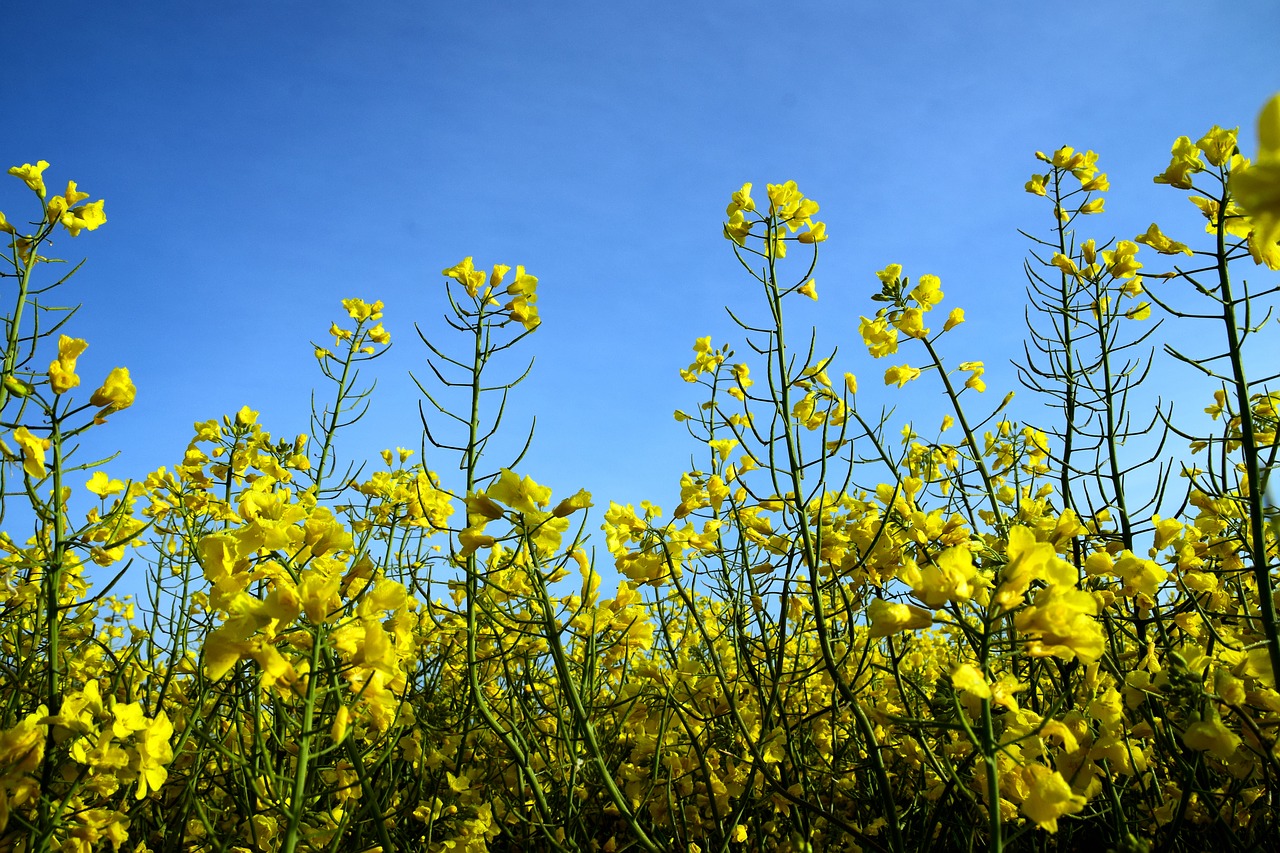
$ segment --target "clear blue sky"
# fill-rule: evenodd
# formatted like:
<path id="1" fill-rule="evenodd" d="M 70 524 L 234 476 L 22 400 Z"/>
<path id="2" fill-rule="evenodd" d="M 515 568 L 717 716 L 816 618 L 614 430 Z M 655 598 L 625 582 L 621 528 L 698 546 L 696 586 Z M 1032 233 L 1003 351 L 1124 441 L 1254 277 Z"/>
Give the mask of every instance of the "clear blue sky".
<path id="1" fill-rule="evenodd" d="M 678 376 L 698 335 L 727 341 L 732 329 L 721 307 L 757 298 L 719 232 L 727 196 L 742 184 L 793 180 L 820 203 L 829 234 L 817 274 L 821 303 L 799 305 L 793 324 L 819 323 L 823 342 L 844 345 L 844 368 L 861 374 L 868 404 L 905 394 L 878 386 L 886 363 L 870 361 L 856 336 L 857 316 L 874 312 L 875 271 L 892 262 L 941 276 L 948 304 L 965 306 L 970 320 L 947 350 L 954 360 L 985 359 L 991 396 L 1016 386 L 1004 363 L 1021 352 L 1024 239 L 1015 230 L 1047 228 L 1043 201 L 1023 193 L 1036 149 L 1095 148 L 1113 185 L 1096 233 L 1131 238 L 1156 218 L 1176 237 L 1202 227 L 1180 193 L 1152 184 L 1176 136 L 1240 124 L 1250 151 L 1255 111 L 1280 85 L 1280 6 L 1272 0 L 1231 2 L 638 3 L 234 2 L 207 4 L 69 1 L 6 15 L 5 155 L 12 164 L 47 158 L 51 185 L 72 178 L 105 204 L 109 222 L 97 232 L 58 242 L 65 257 L 90 259 L 63 299 L 84 304 L 72 330 L 91 342 L 80 372 L 90 377 L 127 364 L 139 389 L 136 405 L 97 433 L 91 449 L 121 448 L 111 473 L 128 477 L 180 461 L 193 422 L 252 406 L 272 433 L 289 437 L 307 428 L 309 390 L 319 379 L 311 352 L 348 296 L 384 300 L 394 350 L 374 366 L 380 385 L 370 417 L 345 448 L 353 457 L 419 441 L 417 394 L 406 372 L 426 370 L 412 324 L 439 334 L 444 268 L 471 254 L 479 265 L 522 264 L 539 277 L 542 327 L 525 348 L 538 362 L 513 407 L 513 428 L 536 411 L 539 437 L 523 470 L 564 496 L 583 486 L 606 501 L 670 500 L 693 448 L 671 413 L 698 400 Z M 26 199 L 13 179 L 0 193 L 0 207 L 16 220 Z M 923 380 L 907 388 L 931 404 L 938 392 Z"/>

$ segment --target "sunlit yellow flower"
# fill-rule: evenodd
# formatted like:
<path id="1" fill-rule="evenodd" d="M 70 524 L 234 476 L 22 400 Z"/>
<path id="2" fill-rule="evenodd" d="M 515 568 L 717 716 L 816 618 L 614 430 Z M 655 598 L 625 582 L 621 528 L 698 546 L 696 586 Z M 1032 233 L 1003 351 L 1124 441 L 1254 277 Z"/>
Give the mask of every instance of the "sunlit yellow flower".
<path id="1" fill-rule="evenodd" d="M 726 215 L 731 217 L 739 211 L 745 211 L 750 212 L 755 210 L 755 203 L 751 196 L 752 184 L 748 182 L 743 184 L 740 190 L 734 192 L 729 205 L 726 210 Z"/>
<path id="2" fill-rule="evenodd" d="M 1034 580 L 1041 580 L 1056 585 L 1073 586 L 1076 581 L 1074 568 L 1058 557 L 1052 543 L 1037 541 L 1034 531 L 1021 524 L 1009 527 L 1006 549 L 1008 562 L 999 575 L 1000 582 L 995 599 L 1004 609 L 1012 609 L 1022 602 L 1023 597 Z"/>
<path id="3" fill-rule="evenodd" d="M 442 271 L 442 275 L 452 278 L 462 285 L 471 298 L 477 297 L 480 288 L 485 282 L 486 277 L 484 271 L 474 269 L 472 256 L 467 256 L 464 260 L 453 266 Z"/>
<path id="4" fill-rule="evenodd" d="M 350 721 L 350 709 L 345 705 L 341 705 L 335 715 L 330 730 L 330 735 L 333 743 L 340 744 L 346 737 Z"/>
<path id="5" fill-rule="evenodd" d="M 1212 165 L 1219 166 L 1224 165 L 1235 151 L 1237 143 L 1238 127 L 1228 130 L 1215 125 L 1194 144 L 1201 150 L 1206 158 Z"/>
<path id="6" fill-rule="evenodd" d="M 342 305 L 352 319 L 358 322 L 380 319 L 384 305 L 380 300 L 371 304 L 357 298 L 342 299 Z"/>
<path id="7" fill-rule="evenodd" d="M 138 779 L 136 797 L 140 800 L 146 797 L 149 790 L 158 792 L 168 778 L 167 765 L 172 761 L 173 757 L 170 741 L 174 731 L 173 727 L 165 711 L 161 710 L 148 724 L 143 737 L 136 747 L 138 755 Z"/>
<path id="8" fill-rule="evenodd" d="M 1075 794 L 1066 779 L 1057 771 L 1038 763 L 1030 763 L 1023 771 L 1030 792 L 1021 805 L 1022 812 L 1031 820 L 1043 829 L 1054 834 L 1058 828 L 1057 821 L 1059 817 L 1081 812 L 1087 802 L 1085 797 Z"/>
<path id="9" fill-rule="evenodd" d="M 958 690 L 969 693 L 981 699 L 990 699 L 992 695 L 991 687 L 980 670 L 971 664 L 965 663 L 956 667 L 951 674 L 951 684 Z"/>
<path id="10" fill-rule="evenodd" d="M 13 166 L 7 172 L 19 178 L 42 199 L 46 198 L 46 189 L 42 174 L 51 165 L 46 161 L 40 160 L 34 165 L 28 163 L 21 166 Z"/>
<path id="11" fill-rule="evenodd" d="M 729 220 L 723 225 L 723 233 L 725 237 L 739 246 L 744 246 L 746 238 L 750 233 L 753 223 L 745 218 L 741 211 L 735 211 L 730 215 Z"/>
<path id="12" fill-rule="evenodd" d="M 898 330 L 890 326 L 888 320 L 884 317 L 878 316 L 874 321 L 865 317 L 861 317 L 859 332 L 871 355 L 876 358 L 897 352 Z"/>
<path id="13" fill-rule="evenodd" d="M 520 323 L 528 330 L 532 330 L 541 324 L 538 308 L 532 301 L 532 297 L 518 296 L 503 306 L 512 320 Z"/>
<path id="14" fill-rule="evenodd" d="M 1104 250 L 1101 254 L 1109 272 L 1114 278 L 1123 279 L 1132 277 L 1143 265 L 1135 259 L 1139 247 L 1133 242 L 1122 240 L 1117 243 L 1115 250 Z"/>
<path id="15" fill-rule="evenodd" d="M 1264 248 L 1259 250 L 1258 256 L 1265 255 L 1280 239 L 1280 93 L 1267 100 L 1259 116 L 1257 128 L 1258 146 L 1256 162 L 1246 168 L 1233 170 L 1230 180 L 1230 188 L 1236 199 L 1248 214 L 1255 230 L 1257 243 Z"/>
<path id="16" fill-rule="evenodd" d="M 77 359 L 89 345 L 83 339 L 73 338 L 66 335 L 61 335 L 59 341 L 59 354 L 57 359 L 50 364 L 49 371 L 49 377 L 50 385 L 55 394 L 62 394 L 80 384 L 80 378 L 75 372 Z"/>
<path id="17" fill-rule="evenodd" d="M 580 510 L 592 507 L 593 505 L 590 493 L 584 490 L 580 490 L 571 496 L 560 501 L 552 511 L 552 514 L 557 517 L 564 517 Z"/>
<path id="18" fill-rule="evenodd" d="M 986 387 L 985 381 L 981 378 L 985 372 L 985 366 L 983 362 L 979 361 L 967 361 L 960 364 L 957 369 L 971 374 L 965 383 L 965 387 L 969 388 L 978 392 L 984 392 Z"/>
<path id="19" fill-rule="evenodd" d="M 920 276 L 915 287 L 910 292 L 910 297 L 915 300 L 922 311 L 928 311 L 943 300 L 944 294 L 940 288 L 940 277 L 930 274 L 925 274 Z"/>
<path id="20" fill-rule="evenodd" d="M 101 387 L 94 392 L 90 399 L 90 403 L 95 406 L 105 407 L 109 413 L 127 408 L 133 404 L 136 394 L 136 389 L 130 378 L 128 368 L 118 367 L 112 370 Z"/>
<path id="21" fill-rule="evenodd" d="M 100 200 L 73 208 L 61 214 L 60 221 L 72 237 L 77 237 L 81 230 L 95 230 L 107 221 L 104 210 L 104 200 Z"/>
<path id="22" fill-rule="evenodd" d="M 922 370 L 906 365 L 889 367 L 885 372 L 884 381 L 886 385 L 896 384 L 899 388 L 903 387 L 906 383 L 915 379 L 921 374 Z"/>
<path id="23" fill-rule="evenodd" d="M 1185 244 L 1172 240 L 1163 234 L 1156 223 L 1152 223 L 1145 233 L 1134 238 L 1135 242 L 1146 244 L 1159 253 L 1171 255 L 1181 253 L 1192 256 L 1192 250 Z"/>
<path id="24" fill-rule="evenodd" d="M 28 476 L 40 478 L 45 476 L 46 472 L 45 461 L 45 453 L 51 446 L 51 440 L 37 438 L 24 425 L 14 430 L 13 437 L 20 448 L 22 453 L 24 470 Z"/>
<path id="25" fill-rule="evenodd" d="M 922 339 L 927 338 L 930 329 L 923 327 L 923 314 L 920 308 L 910 308 L 900 313 L 893 325 L 905 335 L 912 338 Z"/>
<path id="26" fill-rule="evenodd" d="M 101 497 L 105 497 L 122 492 L 126 486 L 121 480 L 111 479 L 104 471 L 96 471 L 84 487 L 92 493 Z"/>
<path id="27" fill-rule="evenodd" d="M 460 557 L 468 557 L 479 549 L 492 547 L 496 541 L 494 537 L 484 534 L 482 527 L 468 527 L 459 532 L 458 537 L 460 548 L 458 553 Z"/>
<path id="28" fill-rule="evenodd" d="M 827 239 L 825 222 L 812 222 L 809 226 L 808 230 L 799 234 L 797 239 L 800 243 L 813 244 L 824 241 Z"/>
<path id="29" fill-rule="evenodd" d="M 931 562 L 917 568 L 918 574 L 911 579 L 913 594 L 930 608 L 938 608 L 949 602 L 964 602 L 973 597 L 976 591 L 978 574 L 971 552 L 967 544 L 946 548 Z"/>
<path id="30" fill-rule="evenodd" d="M 539 485 L 527 476 L 523 478 L 508 469 L 502 468 L 498 478 L 486 491 L 488 497 L 522 513 L 536 513 L 548 504 L 551 494 L 551 488 Z"/>
<path id="31" fill-rule="evenodd" d="M 1170 185 L 1182 189 L 1192 189 L 1192 175 L 1197 172 L 1203 171 L 1204 165 L 1200 158 L 1200 150 L 1190 141 L 1189 137 L 1181 136 L 1175 142 L 1172 149 L 1172 160 L 1164 172 L 1154 178 L 1154 182 Z"/>
<path id="32" fill-rule="evenodd" d="M 1092 663 L 1101 657 L 1105 642 L 1101 626 L 1094 617 L 1098 611 L 1097 600 L 1089 592 L 1058 584 L 1054 584 L 1038 592 L 1032 606 L 1015 616 L 1015 628 L 1032 639 L 1027 646 L 1027 653 L 1035 657 L 1054 656 L 1068 660 L 1078 656 L 1083 663 Z"/>
<path id="33" fill-rule="evenodd" d="M 933 621 L 931 612 L 914 605 L 896 602 L 891 602 L 877 598 L 868 603 L 866 611 L 870 626 L 870 637 L 884 637 L 902 631 L 929 627 Z"/>

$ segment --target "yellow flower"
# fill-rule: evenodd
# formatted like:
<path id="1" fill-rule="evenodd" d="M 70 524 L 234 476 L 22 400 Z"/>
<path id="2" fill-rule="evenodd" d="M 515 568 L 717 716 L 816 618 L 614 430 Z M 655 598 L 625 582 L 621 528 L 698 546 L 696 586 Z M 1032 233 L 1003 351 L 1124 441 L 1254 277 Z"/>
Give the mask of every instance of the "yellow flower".
<path id="1" fill-rule="evenodd" d="M 897 351 L 898 330 L 890 327 L 887 319 L 878 316 L 874 321 L 862 316 L 858 331 L 873 358 L 879 358 Z"/>
<path id="2" fill-rule="evenodd" d="M 965 322 L 964 309 L 959 307 L 952 309 L 943 327 L 944 332 L 949 331 L 956 326 Z"/>
<path id="3" fill-rule="evenodd" d="M 1224 165 L 1235 151 L 1237 143 L 1238 127 L 1230 130 L 1214 125 L 1204 136 L 1194 144 L 1203 152 L 1205 157 L 1212 165 L 1219 166 Z"/>
<path id="4" fill-rule="evenodd" d="M 382 316 L 383 304 L 380 300 L 371 304 L 357 298 L 342 299 L 342 304 L 352 319 L 358 322 L 378 319 Z"/>
<path id="5" fill-rule="evenodd" d="M 330 735 L 334 744 L 340 744 L 346 737 L 350 720 L 350 709 L 345 705 L 341 705 L 335 715 L 331 728 Z"/>
<path id="6" fill-rule="evenodd" d="M 111 479 L 104 471 L 97 471 L 91 477 L 85 487 L 88 491 L 101 497 L 105 497 L 122 492 L 126 485 L 118 479 Z"/>
<path id="7" fill-rule="evenodd" d="M 1057 819 L 1065 815 L 1079 813 L 1087 803 L 1085 797 L 1076 795 L 1067 781 L 1059 772 L 1038 763 L 1031 763 L 1022 770 L 1029 793 L 1021 805 L 1022 812 L 1044 830 L 1054 834 L 1057 830 Z"/>
<path id="8" fill-rule="evenodd" d="M 234 638 L 234 632 L 224 625 L 208 634 L 203 645 L 203 669 L 206 677 L 211 681 L 218 681 L 229 671 L 248 653 L 251 647 L 249 643 Z"/>
<path id="9" fill-rule="evenodd" d="M 1218 759 L 1228 760 L 1239 746 L 1240 738 L 1226 727 L 1217 716 L 1210 719 L 1192 723 L 1181 736 L 1188 748 L 1199 751 L 1208 751 Z"/>
<path id="10" fill-rule="evenodd" d="M 730 203 L 726 210 L 726 215 L 731 217 L 739 211 L 745 211 L 750 212 L 755 210 L 755 203 L 750 194 L 752 188 L 752 184 L 748 182 L 743 184 L 741 189 L 733 193 Z"/>
<path id="11" fill-rule="evenodd" d="M 965 383 L 965 387 L 969 388 L 981 393 L 986 389 L 985 381 L 981 378 L 985 372 L 985 366 L 983 362 L 979 361 L 970 361 L 959 364 L 959 370 L 972 373 Z"/>
<path id="12" fill-rule="evenodd" d="M 971 664 L 966 663 L 957 666 L 951 675 L 951 682 L 954 688 L 963 692 L 969 693 L 981 699 L 992 699 L 992 691 L 989 684 L 981 672 Z"/>
<path id="13" fill-rule="evenodd" d="M 572 496 L 561 500 L 552 511 L 552 515 L 558 518 L 567 516 L 579 510 L 585 509 L 593 506 L 590 493 L 585 490 L 580 490 Z"/>
<path id="14" fill-rule="evenodd" d="M 1134 237 L 1135 242 L 1146 244 L 1159 253 L 1170 255 L 1181 253 L 1192 256 L 1192 250 L 1185 244 L 1173 240 L 1163 234 L 1156 223 L 1152 223 L 1144 234 Z"/>
<path id="15" fill-rule="evenodd" d="M 807 231 L 798 235 L 797 240 L 801 243 L 812 244 L 825 241 L 827 239 L 825 222 L 811 222 Z"/>
<path id="16" fill-rule="evenodd" d="M 104 200 L 100 199 L 95 202 L 65 211 L 59 218 L 61 223 L 72 237 L 77 237 L 81 230 L 95 230 L 107 221 L 104 211 Z"/>
<path id="17" fill-rule="evenodd" d="M 1046 174 L 1033 174 L 1028 182 L 1024 186 L 1025 190 L 1029 193 L 1041 196 L 1046 196 L 1046 182 L 1049 176 Z"/>
<path id="18" fill-rule="evenodd" d="M 1006 550 L 1008 561 L 1000 575 L 1001 581 L 995 599 L 1004 609 L 1012 609 L 1020 603 L 1033 580 L 1042 580 L 1055 585 L 1073 586 L 1076 581 L 1073 567 L 1058 557 L 1053 546 L 1047 542 L 1038 542 L 1033 531 L 1022 525 L 1014 525 L 1008 530 Z"/>
<path id="19" fill-rule="evenodd" d="M 49 374 L 50 385 L 55 394 L 62 394 L 80 384 L 80 377 L 74 373 L 78 357 L 89 346 L 83 339 L 73 338 L 66 335 L 61 335 L 59 341 L 59 357 L 49 365 Z"/>
<path id="20" fill-rule="evenodd" d="M 1189 137 L 1181 136 L 1175 142 L 1172 148 L 1172 160 L 1164 172 L 1154 178 L 1154 182 L 1173 186 L 1182 189 L 1192 189 L 1191 175 L 1204 169 L 1204 165 L 1200 158 L 1200 150 L 1190 141 Z"/>
<path id="21" fill-rule="evenodd" d="M 115 412 L 127 408 L 133 404 L 136 394 L 136 389 L 130 378 L 128 368 L 118 367 L 112 370 L 100 388 L 94 392 L 90 399 L 92 405 L 106 408 L 108 412 Z"/>
<path id="22" fill-rule="evenodd" d="M 34 165 L 28 163 L 21 166 L 10 167 L 8 173 L 21 179 L 43 200 L 46 196 L 46 188 L 41 174 L 51 165 L 46 161 L 40 160 Z"/>
<path id="23" fill-rule="evenodd" d="M 1251 217 L 1258 246 L 1270 248 L 1280 240 L 1280 94 L 1275 94 L 1264 106 L 1259 116 L 1257 130 L 1259 145 L 1255 164 L 1232 171 L 1230 182 L 1230 188 L 1235 198 Z M 1261 250 L 1255 255 L 1264 256 L 1268 253 Z"/>
<path id="24" fill-rule="evenodd" d="M 1079 269 L 1073 260 L 1060 252 L 1055 252 L 1051 258 L 1050 264 L 1060 269 L 1063 273 L 1073 276 L 1079 276 Z"/>
<path id="25" fill-rule="evenodd" d="M 499 477 L 486 491 L 487 496 L 524 514 L 537 513 L 550 502 L 551 488 L 539 485 L 527 476 L 522 479 L 516 474 L 508 469 L 502 468 Z"/>
<path id="26" fill-rule="evenodd" d="M 1139 247 L 1133 242 L 1120 240 L 1114 250 L 1103 251 L 1102 256 L 1109 272 L 1114 278 L 1119 279 L 1131 278 L 1143 265 L 1135 259 Z"/>
<path id="27" fill-rule="evenodd" d="M 537 277 L 527 273 L 523 265 L 517 265 L 515 279 L 506 287 L 505 292 L 509 295 L 522 295 L 532 300 L 535 295 L 538 282 Z M 501 264 L 494 267 L 496 275 L 497 270 L 504 268 Z"/>
<path id="28" fill-rule="evenodd" d="M 529 332 L 539 326 L 541 322 L 537 307 L 531 302 L 535 297 L 518 296 L 506 304 L 504 307 L 511 319 L 522 324 Z"/>
<path id="29" fill-rule="evenodd" d="M 915 379 L 921 374 L 922 370 L 906 365 L 890 367 L 886 370 L 884 380 L 886 385 L 897 384 L 899 388 L 903 387 L 906 383 Z"/>
<path id="30" fill-rule="evenodd" d="M 1098 191 L 1100 192 L 1109 190 L 1109 181 L 1107 175 L 1105 173 L 1096 175 L 1086 180 L 1082 180 L 1082 189 L 1088 192 Z"/>
<path id="31" fill-rule="evenodd" d="M 902 312 L 894 322 L 894 326 L 905 335 L 912 338 L 921 339 L 927 338 L 930 330 L 923 326 L 923 311 L 919 308 L 909 308 Z"/>
<path id="32" fill-rule="evenodd" d="M 805 284 L 799 287 L 797 291 L 815 301 L 818 301 L 818 295 L 816 289 L 816 284 L 814 279 L 809 279 Z"/>
<path id="33" fill-rule="evenodd" d="M 1019 632 L 1029 635 L 1031 639 L 1027 646 L 1027 653 L 1034 657 L 1054 656 L 1068 661 L 1077 655 L 1084 664 L 1094 663 L 1102 656 L 1105 640 L 1101 627 L 1094 617 L 1098 611 L 1098 603 L 1092 594 L 1072 587 L 1054 584 L 1039 591 L 1032 606 L 1015 616 L 1015 626 Z"/>
<path id="34" fill-rule="evenodd" d="M 786 224 L 789 230 L 793 232 L 802 224 L 809 224 L 811 216 L 819 211 L 819 205 L 811 199 L 806 199 L 799 190 L 795 181 L 789 181 L 783 184 L 767 184 L 767 195 L 770 200 L 770 212 Z"/>
<path id="35" fill-rule="evenodd" d="M 382 323 L 379 323 L 368 331 L 368 337 L 375 343 L 385 345 L 390 343 L 390 334 L 384 328 Z"/>
<path id="36" fill-rule="evenodd" d="M 866 610 L 870 625 L 870 634 L 871 638 L 888 636 L 901 631 L 929 627 L 933 621 L 931 612 L 914 605 L 890 602 L 877 598 L 868 605 Z"/>
<path id="37" fill-rule="evenodd" d="M 462 285 L 468 294 L 473 298 L 477 297 L 480 286 L 484 284 L 486 277 L 484 271 L 474 269 L 472 256 L 468 256 L 464 260 L 453 266 L 442 271 L 442 275 L 452 278 Z"/>
<path id="38" fill-rule="evenodd" d="M 33 435 L 24 425 L 14 430 L 13 437 L 20 447 L 22 453 L 24 470 L 28 476 L 40 478 L 44 477 L 46 473 L 45 460 L 45 453 L 51 446 L 51 442 L 47 439 L 40 439 Z"/>
<path id="39" fill-rule="evenodd" d="M 1159 586 L 1167 580 L 1168 572 L 1150 559 L 1140 559 L 1127 550 L 1123 550 L 1117 556 L 1112 572 L 1125 582 L 1125 593 L 1129 594 L 1138 593 L 1154 598 L 1158 591 Z"/>
<path id="40" fill-rule="evenodd" d="M 739 246 L 744 246 L 746 237 L 749 236 L 753 223 L 747 220 L 740 211 L 735 211 L 723 226 L 723 233 L 725 237 Z"/>
<path id="41" fill-rule="evenodd" d="M 902 268 L 900 264 L 893 263 L 888 265 L 882 270 L 876 273 L 877 278 L 881 281 L 882 285 L 889 287 L 895 285 L 901 276 Z"/>
<path id="42" fill-rule="evenodd" d="M 174 731 L 173 727 L 165 712 L 160 710 L 147 727 L 144 736 L 136 746 L 139 764 L 136 797 L 140 800 L 145 798 L 149 790 L 158 792 L 168 778 L 166 766 L 172 761 L 173 756 L 170 741 Z"/>
<path id="43" fill-rule="evenodd" d="M 966 544 L 945 549 L 930 563 L 917 569 L 919 575 L 911 579 L 914 595 L 930 608 L 939 608 L 949 601 L 961 602 L 968 601 L 974 594 L 978 573 L 973 561 L 972 553 Z"/>
<path id="44" fill-rule="evenodd" d="M 78 190 L 77 185 L 75 181 L 68 181 L 67 188 L 62 197 L 63 202 L 68 209 L 82 201 L 89 198 L 89 194 Z"/>
<path id="45" fill-rule="evenodd" d="M 940 277 L 930 274 L 920 275 L 915 288 L 910 292 L 910 297 L 915 300 L 923 311 L 929 311 L 944 299 L 944 294 L 940 289 Z"/>

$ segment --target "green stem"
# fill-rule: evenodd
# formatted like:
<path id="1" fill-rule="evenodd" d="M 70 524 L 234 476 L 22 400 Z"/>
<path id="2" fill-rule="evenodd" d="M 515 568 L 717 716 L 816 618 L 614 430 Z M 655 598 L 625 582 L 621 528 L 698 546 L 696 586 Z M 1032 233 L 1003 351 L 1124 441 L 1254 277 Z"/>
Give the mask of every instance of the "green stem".
<path id="1" fill-rule="evenodd" d="M 1230 201 L 1225 184 L 1220 200 L 1217 230 L 1217 266 L 1223 311 L 1223 320 L 1228 340 L 1228 352 L 1232 368 L 1240 426 L 1242 452 L 1248 487 L 1249 532 L 1250 540 L 1247 544 L 1253 564 L 1253 575 L 1257 589 L 1259 610 L 1273 674 L 1280 678 L 1280 641 L 1265 539 L 1264 510 L 1265 485 L 1261 471 L 1248 383 L 1243 362 L 1242 346 L 1229 274 L 1226 244 L 1226 212 Z"/>

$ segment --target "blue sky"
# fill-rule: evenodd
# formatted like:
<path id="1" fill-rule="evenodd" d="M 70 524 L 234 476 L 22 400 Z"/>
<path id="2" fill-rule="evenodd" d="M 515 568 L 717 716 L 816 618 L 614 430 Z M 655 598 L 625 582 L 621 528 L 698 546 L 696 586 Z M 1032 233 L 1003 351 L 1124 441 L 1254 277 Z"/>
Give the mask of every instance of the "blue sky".
<path id="1" fill-rule="evenodd" d="M 843 368 L 860 374 L 869 404 L 940 400 L 924 379 L 902 392 L 879 387 L 885 363 L 871 361 L 856 338 L 857 316 L 874 312 L 875 271 L 892 262 L 941 276 L 948 305 L 963 305 L 970 320 L 948 344 L 953 360 L 985 359 L 992 398 L 1017 385 L 1005 362 L 1021 353 L 1025 242 L 1016 229 L 1047 229 L 1044 202 L 1022 192 L 1038 149 L 1094 148 L 1112 181 L 1105 215 L 1090 222 L 1098 237 L 1133 237 L 1155 219 L 1171 234 L 1195 235 L 1202 222 L 1177 192 L 1153 184 L 1175 136 L 1239 124 L 1250 152 L 1255 112 L 1280 83 L 1274 47 L 1280 9 L 1273 1 L 1020 3 L 595 3 L 69 2 L 46 5 L 9 40 L 3 95 L 6 155 L 13 164 L 48 159 L 51 185 L 71 178 L 106 204 L 107 226 L 57 244 L 64 257 L 90 259 L 62 298 L 84 304 L 72 331 L 91 342 L 80 372 L 88 378 L 127 364 L 139 389 L 136 406 L 95 433 L 85 452 L 121 450 L 111 473 L 131 477 L 180 461 L 194 422 L 252 406 L 275 435 L 306 431 L 310 390 L 320 379 L 311 353 L 348 296 L 383 300 L 395 347 L 371 370 L 380 383 L 371 414 L 345 445 L 347 457 L 368 458 L 384 447 L 419 447 L 418 396 L 407 371 L 427 374 L 414 323 L 442 344 L 443 269 L 471 254 L 478 265 L 522 264 L 539 277 L 542 327 L 524 347 L 537 365 L 511 407 L 514 429 L 536 412 L 539 433 L 523 471 L 565 495 L 585 486 L 601 504 L 649 499 L 668 505 L 694 448 L 671 414 L 700 400 L 678 376 L 698 335 L 737 342 L 722 306 L 756 299 L 719 229 L 732 190 L 791 179 L 820 203 L 829 234 L 816 275 L 821 302 L 797 304 L 792 327 L 816 323 L 823 343 L 843 346 Z M 0 208 L 18 220 L 26 199 L 13 179 L 0 192 Z"/>

